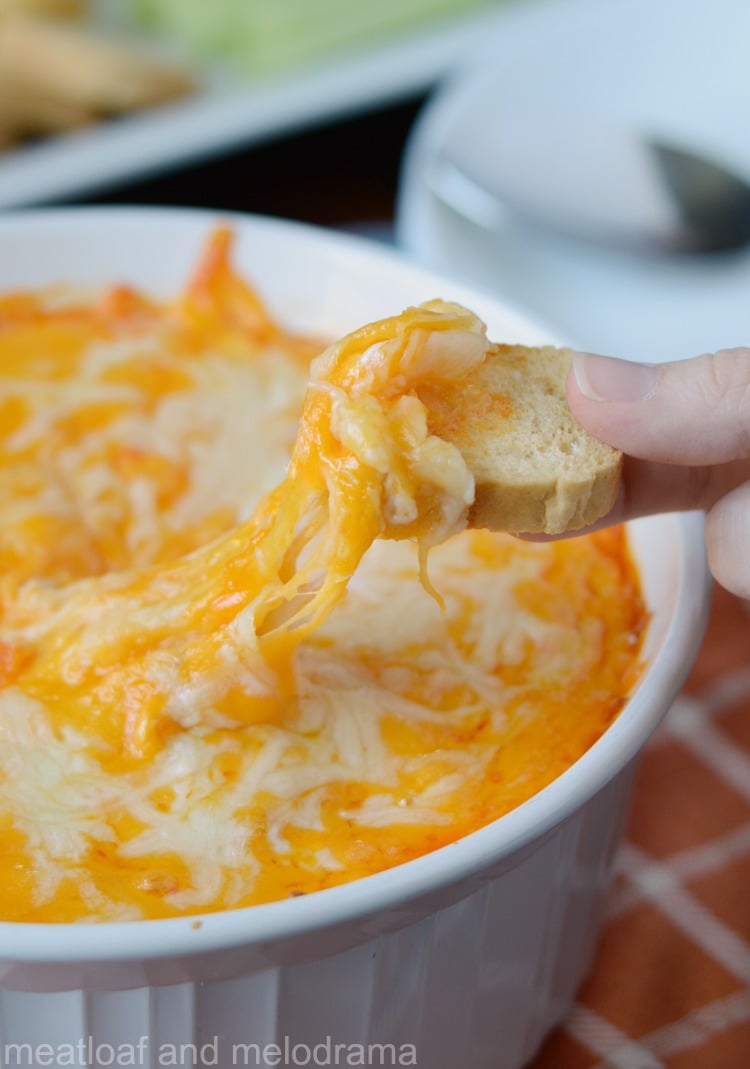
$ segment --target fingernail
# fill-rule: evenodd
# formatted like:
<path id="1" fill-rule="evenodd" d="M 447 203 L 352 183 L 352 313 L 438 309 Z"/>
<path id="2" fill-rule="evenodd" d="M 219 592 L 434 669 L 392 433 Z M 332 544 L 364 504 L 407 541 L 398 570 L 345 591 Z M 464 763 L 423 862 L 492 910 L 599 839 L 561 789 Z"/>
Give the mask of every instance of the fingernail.
<path id="1" fill-rule="evenodd" d="M 648 399 L 656 390 L 659 374 L 659 366 L 638 363 L 581 352 L 573 352 L 573 367 L 576 381 L 580 390 L 586 397 L 596 400 L 622 402 L 634 402 Z"/>

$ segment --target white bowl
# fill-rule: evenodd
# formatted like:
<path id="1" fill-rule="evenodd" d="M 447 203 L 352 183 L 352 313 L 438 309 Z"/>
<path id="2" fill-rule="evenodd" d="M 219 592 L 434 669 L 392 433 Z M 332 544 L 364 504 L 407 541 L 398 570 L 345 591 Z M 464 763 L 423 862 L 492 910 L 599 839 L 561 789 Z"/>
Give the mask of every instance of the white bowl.
<path id="1" fill-rule="evenodd" d="M 0 923 L 0 1060 L 1 1064 L 274 1065 L 418 1064 L 429 1069 L 518 1069 L 566 1010 L 592 959 L 601 907 L 626 811 L 635 760 L 681 686 L 702 635 L 708 587 L 700 516 L 671 516 L 638 521 L 630 531 L 652 617 L 644 647 L 650 667 L 614 725 L 574 766 L 520 808 L 460 841 L 382 874 L 297 899 L 196 918 L 111 924 L 47 925 Z M 277 315 L 294 326 L 330 336 L 436 295 L 462 301 L 483 316 L 493 338 L 530 344 L 551 339 L 512 309 L 415 268 L 393 253 L 360 240 L 270 219 L 234 216 L 239 267 L 255 281 Z M 226 217 L 185 211 L 103 209 L 20 213 L 0 221 L 0 290 L 63 281 L 98 285 L 123 279 L 167 296 L 182 285 L 210 228 Z"/>

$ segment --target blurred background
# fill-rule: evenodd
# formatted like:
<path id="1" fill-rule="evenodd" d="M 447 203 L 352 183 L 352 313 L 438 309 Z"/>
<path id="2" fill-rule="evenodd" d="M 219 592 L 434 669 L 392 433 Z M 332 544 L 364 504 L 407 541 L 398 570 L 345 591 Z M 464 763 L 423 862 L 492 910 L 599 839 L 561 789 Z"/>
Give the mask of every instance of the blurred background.
<path id="1" fill-rule="evenodd" d="M 351 231 L 397 246 L 447 279 L 461 280 L 521 307 L 547 326 L 551 340 L 637 359 L 668 360 L 750 342 L 750 4 L 745 0 L 97 0 L 0 0 L 0 211 L 73 203 L 178 205 L 268 214 Z M 717 590 L 708 637 L 689 684 L 645 756 L 600 957 L 572 1015 L 534 1063 L 534 1069 L 659 1069 L 746 1069 L 750 1060 L 750 620 L 743 604 Z"/>
<path id="2" fill-rule="evenodd" d="M 750 6 L 739 0 L 362 0 L 0 0 L 0 208 L 79 201 L 179 204 L 265 213 L 358 230 L 398 244 L 416 259 L 524 306 L 549 325 L 551 333 L 582 347 L 645 359 L 667 359 L 740 343 L 750 335 L 750 252 L 750 90 L 746 70 Z M 572 218 L 583 205 L 590 218 Z M 445 160 L 462 168 L 446 174 Z M 534 131 L 526 144 L 519 131 Z"/>

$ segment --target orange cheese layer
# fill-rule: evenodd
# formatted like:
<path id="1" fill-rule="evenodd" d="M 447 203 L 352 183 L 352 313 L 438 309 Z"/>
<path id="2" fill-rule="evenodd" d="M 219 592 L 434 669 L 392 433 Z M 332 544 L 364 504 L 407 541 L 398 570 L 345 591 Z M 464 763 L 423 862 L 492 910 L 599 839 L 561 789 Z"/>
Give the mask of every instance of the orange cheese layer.
<path id="1" fill-rule="evenodd" d="M 304 893 L 378 871 L 441 846 L 505 813 L 549 783 L 589 747 L 617 715 L 639 669 L 639 642 L 646 616 L 621 530 L 542 546 L 463 529 L 473 490 L 472 478 L 454 447 L 431 434 L 421 397 L 461 380 L 490 350 L 481 322 L 462 308 L 436 301 L 359 330 L 314 359 L 321 346 L 280 329 L 229 262 L 230 235 L 218 231 L 184 295 L 161 303 L 121 286 L 95 298 L 50 292 L 0 297 L 0 823 L 0 918 L 13 920 L 138 919 L 230 908 Z"/>

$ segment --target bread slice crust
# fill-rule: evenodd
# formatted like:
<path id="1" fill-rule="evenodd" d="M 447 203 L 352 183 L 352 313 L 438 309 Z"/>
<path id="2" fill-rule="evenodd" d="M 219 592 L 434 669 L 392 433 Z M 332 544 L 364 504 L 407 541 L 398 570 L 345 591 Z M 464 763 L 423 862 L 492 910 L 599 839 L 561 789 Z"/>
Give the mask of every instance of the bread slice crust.
<path id="1" fill-rule="evenodd" d="M 556 535 L 585 528 L 605 516 L 615 504 L 621 477 L 623 453 L 593 438 L 576 422 L 567 403 L 565 384 L 571 362 L 571 351 L 550 346 L 537 348 L 509 345 L 491 345 L 486 361 L 471 373 L 470 379 L 426 399 L 431 431 L 456 445 L 475 477 L 476 495 L 469 516 L 469 526 L 516 533 Z"/>

